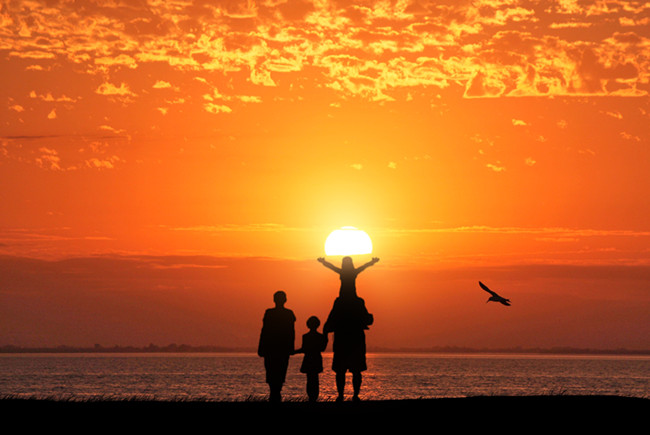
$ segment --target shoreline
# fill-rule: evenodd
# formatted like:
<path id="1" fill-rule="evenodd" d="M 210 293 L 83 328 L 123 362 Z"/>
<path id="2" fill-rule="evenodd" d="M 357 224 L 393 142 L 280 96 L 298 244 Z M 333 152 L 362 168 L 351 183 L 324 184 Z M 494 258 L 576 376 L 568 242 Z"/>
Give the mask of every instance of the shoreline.
<path id="1" fill-rule="evenodd" d="M 380 349 L 380 350 L 367 350 L 367 355 L 437 355 L 498 356 L 594 356 L 613 357 L 650 357 L 650 350 L 629 350 L 623 349 L 611 350 L 576 349 L 572 350 L 552 349 L 514 349 L 510 350 L 502 349 L 452 349 L 442 350 L 434 349 L 430 350 L 424 349 Z M 214 350 L 204 349 L 165 349 L 151 350 L 144 348 L 119 347 L 111 348 L 75 348 L 59 347 L 57 348 L 0 348 L 0 356 L 7 355 L 45 355 L 68 354 L 95 354 L 99 355 L 122 354 L 145 355 L 196 354 L 245 355 L 257 355 L 256 350 L 240 349 L 229 350 L 225 349 Z M 333 354 L 330 350 L 322 354 Z"/>

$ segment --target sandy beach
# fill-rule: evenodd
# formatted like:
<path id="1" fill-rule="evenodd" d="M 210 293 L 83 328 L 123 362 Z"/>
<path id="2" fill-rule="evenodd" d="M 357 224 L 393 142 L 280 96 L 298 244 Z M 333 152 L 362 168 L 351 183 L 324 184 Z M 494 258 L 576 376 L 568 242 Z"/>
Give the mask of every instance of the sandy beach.
<path id="1" fill-rule="evenodd" d="M 650 410 L 650 399 L 612 396 L 561 396 L 529 396 L 521 397 L 493 396 L 389 401 L 335 402 L 286 402 L 275 404 L 259 401 L 226 402 L 133 400 L 129 401 L 67 401 L 24 399 L 5 399 L 0 402 L 5 426 L 15 421 L 30 427 L 63 428 L 69 431 L 87 431 L 93 428 L 160 430 L 165 429 L 189 431 L 195 430 L 221 432 L 224 428 L 247 430 L 282 429 L 287 432 L 323 432 L 341 430 L 395 428 L 439 431 L 453 427 L 458 430 L 483 430 L 491 428 L 507 432 L 525 432 L 530 429 L 557 430 L 590 430 L 610 428 L 620 433 L 627 433 L 646 423 Z"/>

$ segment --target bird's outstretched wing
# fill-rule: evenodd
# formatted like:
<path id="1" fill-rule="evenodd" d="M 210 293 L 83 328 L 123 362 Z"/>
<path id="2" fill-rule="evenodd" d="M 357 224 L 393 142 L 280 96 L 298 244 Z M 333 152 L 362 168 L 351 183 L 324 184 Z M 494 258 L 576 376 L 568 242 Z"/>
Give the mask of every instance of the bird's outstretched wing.
<path id="1" fill-rule="evenodd" d="M 489 293 L 494 296 L 499 296 L 496 293 L 491 290 L 485 285 L 481 282 L 479 280 L 479 283 L 480 287 Z"/>

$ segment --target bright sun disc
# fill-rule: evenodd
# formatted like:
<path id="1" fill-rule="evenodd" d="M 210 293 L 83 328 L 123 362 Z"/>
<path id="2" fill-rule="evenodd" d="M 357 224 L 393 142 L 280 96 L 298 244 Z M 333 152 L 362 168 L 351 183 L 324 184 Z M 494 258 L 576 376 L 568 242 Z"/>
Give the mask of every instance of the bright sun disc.
<path id="1" fill-rule="evenodd" d="M 326 255 L 349 255 L 368 254 L 372 252 L 372 243 L 370 238 L 367 233 L 354 227 L 346 226 L 332 232 L 327 238 L 325 244 L 325 251 Z"/>

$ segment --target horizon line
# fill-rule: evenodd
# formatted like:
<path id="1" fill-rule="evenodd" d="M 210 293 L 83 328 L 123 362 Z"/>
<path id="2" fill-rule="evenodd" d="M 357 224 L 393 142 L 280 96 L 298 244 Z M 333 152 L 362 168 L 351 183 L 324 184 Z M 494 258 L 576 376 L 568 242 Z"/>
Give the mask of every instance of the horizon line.
<path id="1" fill-rule="evenodd" d="M 109 346 L 96 345 L 92 346 L 71 346 L 67 345 L 47 346 L 34 346 L 0 345 L 0 354 L 23 353 L 256 353 L 255 347 L 249 346 L 190 345 L 186 344 L 172 344 L 159 346 L 152 344 L 145 346 L 117 345 Z M 610 348 L 606 349 L 584 348 L 569 346 L 535 347 L 525 347 L 517 346 L 494 348 L 480 348 L 465 346 L 436 346 L 424 347 L 420 346 L 404 348 L 382 347 L 369 348 L 367 353 L 475 353 L 534 354 L 596 354 L 619 355 L 650 355 L 650 349 Z M 323 353 L 331 353 L 330 350 Z"/>

